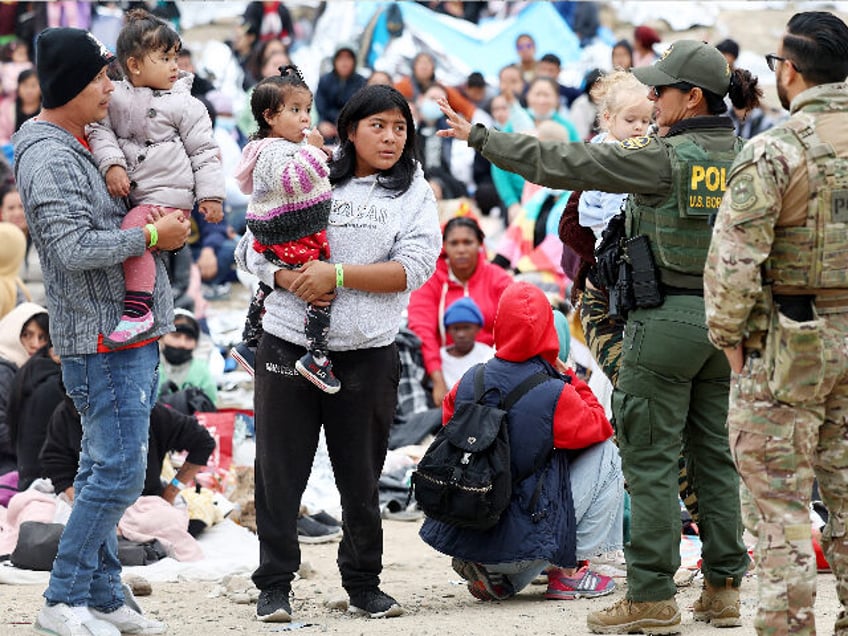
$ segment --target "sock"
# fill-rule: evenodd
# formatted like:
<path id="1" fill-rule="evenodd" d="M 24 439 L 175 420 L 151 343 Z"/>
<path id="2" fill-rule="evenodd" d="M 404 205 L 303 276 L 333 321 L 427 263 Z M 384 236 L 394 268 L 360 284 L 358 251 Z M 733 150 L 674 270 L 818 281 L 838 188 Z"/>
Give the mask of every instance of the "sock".
<path id="1" fill-rule="evenodd" d="M 153 294 L 149 292 L 133 291 L 128 290 L 125 294 L 123 315 L 136 318 L 142 317 L 152 310 Z"/>
<path id="2" fill-rule="evenodd" d="M 312 352 L 313 359 L 318 365 L 323 366 L 327 365 L 327 359 L 323 353 L 318 351 Z"/>

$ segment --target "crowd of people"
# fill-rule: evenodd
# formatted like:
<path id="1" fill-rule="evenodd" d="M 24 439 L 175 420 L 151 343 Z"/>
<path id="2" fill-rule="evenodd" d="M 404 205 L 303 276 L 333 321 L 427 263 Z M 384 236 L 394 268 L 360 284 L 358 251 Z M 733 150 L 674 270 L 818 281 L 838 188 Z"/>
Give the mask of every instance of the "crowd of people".
<path id="1" fill-rule="evenodd" d="M 737 42 L 664 41 L 649 25 L 609 47 L 609 62 L 587 74 L 579 87 L 561 84 L 562 60 L 523 32 L 515 38 L 515 62 L 501 68 L 497 88 L 475 71 L 460 85 L 445 84 L 433 53 L 418 51 L 404 74 L 363 69 L 356 43 L 339 43 L 314 88 L 288 55 L 308 37 L 283 2 L 249 2 L 230 43 L 230 74 L 201 78 L 181 40 L 177 4 L 127 8 L 111 42 L 99 41 L 95 8 L 62 2 L 23 17 L 18 8 L 0 10 L 3 51 L 0 139 L 11 149 L 0 163 L 0 468 L 4 496 L 44 478 L 72 505 L 34 627 L 56 635 L 164 634 L 167 624 L 143 614 L 120 578 L 116 528 L 123 514 L 143 495 L 174 503 L 205 467 L 215 441 L 192 414 L 217 407 L 216 361 L 205 313 L 243 271 L 256 280 L 241 342 L 228 352 L 254 379 L 258 621 L 290 622 L 304 535 L 340 537 L 337 563 L 351 613 L 374 618 L 400 616 L 404 606 L 381 588 L 383 541 L 379 478 L 390 446 L 424 443 L 474 396 L 478 376 L 487 394 L 508 394 L 530 376 L 546 376 L 508 409 L 513 491 L 509 506 L 491 530 L 471 530 L 428 518 L 421 539 L 449 557 L 473 598 L 506 601 L 543 575 L 550 600 L 608 596 L 617 585 L 595 568 L 608 554 L 625 550 L 627 590 L 618 602 L 588 614 L 587 628 L 596 633 L 677 633 L 682 613 L 675 600 L 683 499 L 701 536 L 703 587 L 692 616 L 719 628 L 741 625 L 739 589 L 750 562 L 742 528 L 757 538 L 758 633 L 813 633 L 816 565 L 808 509 L 817 491 L 829 516 L 820 538 L 844 605 L 834 630 L 847 627 L 843 400 L 846 372 L 848 138 L 845 133 L 848 26 L 830 12 L 799 12 L 766 58 L 788 118 L 778 123 L 764 113 L 758 79 L 737 65 Z M 325 444 L 341 503 L 341 519 L 306 517 L 302 501 L 319 443 Z M 595 3 L 555 3 L 584 46 L 596 41 L 600 24 Z M 493 3 L 426 2 L 428 8 L 476 23 Z M 24 279 L 31 245 L 42 268 L 46 307 L 34 303 Z M 161 471 L 174 450 L 187 454 L 169 479 Z M 592 364 L 577 363 L 570 344 L 587 346 Z"/>

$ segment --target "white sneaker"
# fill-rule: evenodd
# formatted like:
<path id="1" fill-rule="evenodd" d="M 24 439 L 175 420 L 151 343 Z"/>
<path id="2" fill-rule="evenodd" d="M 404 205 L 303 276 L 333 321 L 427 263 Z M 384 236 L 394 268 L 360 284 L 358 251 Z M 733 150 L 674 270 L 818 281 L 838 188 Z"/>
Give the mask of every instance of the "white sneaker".
<path id="1" fill-rule="evenodd" d="M 45 604 L 39 611 L 34 627 L 37 632 L 51 636 L 120 636 L 120 630 L 110 623 L 98 619 L 84 606 L 72 607 L 62 603 L 51 606 Z"/>
<path id="2" fill-rule="evenodd" d="M 125 603 L 115 611 L 107 613 L 101 612 L 95 609 L 91 609 L 91 614 L 101 621 L 106 621 L 118 629 L 122 634 L 147 635 L 164 634 L 167 630 L 167 625 L 163 622 L 148 618 L 135 611 Z"/>

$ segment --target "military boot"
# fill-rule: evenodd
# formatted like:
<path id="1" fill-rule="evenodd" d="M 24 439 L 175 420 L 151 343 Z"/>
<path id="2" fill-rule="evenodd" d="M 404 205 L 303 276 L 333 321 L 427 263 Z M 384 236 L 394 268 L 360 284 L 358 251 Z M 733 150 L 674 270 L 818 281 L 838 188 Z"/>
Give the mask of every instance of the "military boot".
<path id="1" fill-rule="evenodd" d="M 739 588 L 732 585 L 732 578 L 727 578 L 723 587 L 716 587 L 705 580 L 704 586 L 701 596 L 693 605 L 694 620 L 707 622 L 716 627 L 735 627 L 741 625 L 740 610 L 740 597 Z"/>
<path id="2" fill-rule="evenodd" d="M 591 632 L 602 634 L 626 634 L 631 633 L 654 634 L 675 634 L 680 632 L 681 616 L 674 597 L 659 601 L 649 601 L 641 602 L 622 599 L 605 609 L 590 613 L 587 618 L 587 626 Z"/>

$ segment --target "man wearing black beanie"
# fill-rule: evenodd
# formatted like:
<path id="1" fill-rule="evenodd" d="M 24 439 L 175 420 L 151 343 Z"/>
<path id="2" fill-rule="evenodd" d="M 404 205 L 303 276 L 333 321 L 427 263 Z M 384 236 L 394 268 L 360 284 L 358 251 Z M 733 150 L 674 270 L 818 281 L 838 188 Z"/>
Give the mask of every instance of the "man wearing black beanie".
<path id="1" fill-rule="evenodd" d="M 114 56 L 88 32 L 69 28 L 49 28 L 40 33 L 36 41 L 36 65 L 43 98 L 43 111 L 14 135 L 16 180 L 24 203 L 28 226 L 42 266 L 54 351 L 61 357 L 64 386 L 80 413 L 84 434 L 74 489 L 75 502 L 61 539 L 45 596 L 46 601 L 34 625 L 39 632 L 60 636 L 117 636 L 121 633 L 163 634 L 167 625 L 146 617 L 130 607 L 121 586 L 121 567 L 117 557 L 117 522 L 141 493 L 144 480 L 150 412 L 157 392 L 158 337 L 171 330 L 173 319 L 172 296 L 163 262 L 157 258 L 155 326 L 150 339 L 127 348 L 109 351 L 102 339 L 119 320 L 123 304 L 122 262 L 149 249 L 176 250 L 184 245 L 190 227 L 179 212 L 153 219 L 145 228 L 120 229 L 126 209 L 121 200 L 110 196 L 86 142 L 86 126 L 105 117 L 114 86 L 105 72 Z"/>

